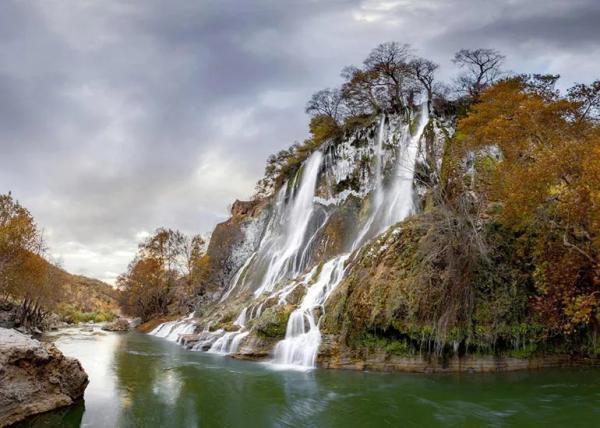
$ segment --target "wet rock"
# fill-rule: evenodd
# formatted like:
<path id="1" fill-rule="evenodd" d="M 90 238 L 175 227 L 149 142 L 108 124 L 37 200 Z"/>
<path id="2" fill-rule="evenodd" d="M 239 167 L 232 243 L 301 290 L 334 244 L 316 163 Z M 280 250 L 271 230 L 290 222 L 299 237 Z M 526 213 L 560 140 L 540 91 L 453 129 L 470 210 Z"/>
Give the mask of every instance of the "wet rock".
<path id="1" fill-rule="evenodd" d="M 53 313 L 49 315 L 45 321 L 44 326 L 46 330 L 57 330 L 57 329 L 62 327 L 65 323 L 63 323 L 59 315 L 54 313 Z"/>
<path id="2" fill-rule="evenodd" d="M 287 324 L 290 315 L 294 308 L 292 305 L 278 305 L 266 309 L 256 323 L 255 327 L 258 334 L 264 337 L 277 338 L 283 338 L 286 332 Z"/>
<path id="3" fill-rule="evenodd" d="M 88 377 L 81 365 L 76 359 L 65 357 L 54 345 L 42 343 L 12 329 L 0 328 L 0 427 L 8 426 L 29 416 L 70 405 L 82 398 L 88 382 Z"/>
<path id="4" fill-rule="evenodd" d="M 120 318 L 109 324 L 107 324 L 101 328 L 106 331 L 122 332 L 129 331 L 130 327 L 130 324 L 128 320 L 124 318 Z"/>

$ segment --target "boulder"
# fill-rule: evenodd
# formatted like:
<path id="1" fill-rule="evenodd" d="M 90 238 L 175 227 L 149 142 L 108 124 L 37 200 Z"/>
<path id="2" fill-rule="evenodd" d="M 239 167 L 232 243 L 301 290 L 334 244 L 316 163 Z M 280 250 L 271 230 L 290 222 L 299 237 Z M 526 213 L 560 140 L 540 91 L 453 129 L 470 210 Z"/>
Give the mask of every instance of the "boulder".
<path id="1" fill-rule="evenodd" d="M 135 318 L 129 321 L 131 330 L 136 328 L 142 324 L 142 319 L 138 317 L 139 318 Z"/>
<path id="2" fill-rule="evenodd" d="M 128 320 L 124 318 L 119 318 L 113 322 L 105 325 L 101 328 L 106 331 L 122 332 L 129 331 L 130 327 L 130 324 Z"/>
<path id="3" fill-rule="evenodd" d="M 42 343 L 12 329 L 0 328 L 0 427 L 8 426 L 29 416 L 70 405 L 82 398 L 88 383 L 88 377 L 78 360 L 64 356 L 54 345 Z"/>

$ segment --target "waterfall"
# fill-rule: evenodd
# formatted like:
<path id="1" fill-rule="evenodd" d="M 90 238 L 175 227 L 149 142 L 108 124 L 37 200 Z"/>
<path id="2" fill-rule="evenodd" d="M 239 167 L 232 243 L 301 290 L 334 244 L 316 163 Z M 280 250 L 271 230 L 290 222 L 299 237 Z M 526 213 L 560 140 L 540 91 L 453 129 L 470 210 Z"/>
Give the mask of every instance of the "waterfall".
<path id="1" fill-rule="evenodd" d="M 370 210 L 371 214 L 363 226 L 356 238 L 352 247 L 353 252 L 362 242 L 371 229 L 384 201 L 383 176 L 384 159 L 383 158 L 383 145 L 385 126 L 385 115 L 382 113 L 377 138 L 377 150 L 375 159 L 376 161 L 375 187 L 373 201 L 373 205 Z"/>
<path id="2" fill-rule="evenodd" d="M 247 269 L 257 253 L 253 253 L 247 258 L 245 262 L 242 266 L 236 273 L 233 278 L 228 289 L 225 294 L 221 297 L 220 302 L 222 302 L 227 299 L 231 293 L 243 279 L 244 274 L 247 272 Z"/>
<path id="3" fill-rule="evenodd" d="M 250 333 L 247 331 L 238 331 L 234 332 L 228 332 L 215 341 L 211 348 L 206 352 L 218 354 L 225 355 L 237 352 L 239 348 L 241 341 Z"/>
<path id="4" fill-rule="evenodd" d="M 383 183 L 383 143 L 385 131 L 385 116 L 381 117 L 377 140 L 375 186 L 373 200 L 373 206 L 369 217 L 355 239 L 352 247 L 352 251 L 358 248 L 368 239 L 408 216 L 414 210 L 413 193 L 414 173 L 419 141 L 429 119 L 426 102 L 424 103 L 419 114 L 416 132 L 412 136 L 408 131 L 408 125 L 404 128 L 398 154 L 394 178 L 390 187 L 385 189 Z M 315 367 L 316 358 L 321 341 L 319 323 L 324 311 L 324 305 L 329 295 L 342 280 L 344 275 L 344 264 L 351 254 L 346 254 L 333 259 L 324 264 L 316 281 L 309 287 L 299 308 L 293 311 L 288 321 L 285 338 L 275 346 L 273 364 L 280 366 L 305 369 Z M 312 270 L 307 282 L 314 280 Z M 321 312 L 315 317 L 316 310 Z"/>
<path id="5" fill-rule="evenodd" d="M 356 250 L 369 239 L 382 233 L 392 225 L 404 219 L 414 211 L 413 188 L 416 161 L 420 138 L 429 119 L 427 103 L 422 103 L 418 118 L 415 133 L 411 135 L 409 125 L 405 125 L 400 133 L 400 141 L 397 153 L 397 163 L 395 167 L 391 185 L 386 188 L 383 183 L 382 172 L 384 160 L 382 147 L 384 136 L 384 130 L 385 116 L 381 118 L 378 136 L 378 154 L 376 158 L 376 186 L 373 197 L 373 204 L 368 218 L 352 245 L 352 251 Z"/>
<path id="6" fill-rule="evenodd" d="M 414 202 L 413 185 L 415 174 L 415 167 L 420 139 L 429 120 L 427 102 L 422 104 L 420 113 L 418 119 L 416 132 L 412 135 L 408 133 L 404 134 L 406 141 L 402 143 L 399 149 L 398 162 L 396 168 L 394 180 L 388 196 L 389 201 L 382 226 L 382 231 L 413 213 L 415 209 Z"/>
<path id="7" fill-rule="evenodd" d="M 300 306 L 290 314 L 286 330 L 285 339 L 279 342 L 275 347 L 273 365 L 294 368 L 311 368 L 315 366 L 316 358 L 321 339 L 319 324 L 324 311 L 324 304 L 330 294 L 341 281 L 344 273 L 344 264 L 350 255 L 346 254 L 330 260 L 323 265 L 320 272 L 315 267 L 306 277 L 307 285 L 314 281 L 308 288 Z"/>
<path id="8" fill-rule="evenodd" d="M 244 308 L 233 323 L 241 327 L 244 327 L 246 322 L 247 314 L 248 307 L 244 307 Z"/>
<path id="9" fill-rule="evenodd" d="M 409 124 L 396 129 L 392 128 L 393 119 L 389 120 L 391 132 L 386 131 L 386 115 L 381 115 L 373 151 L 372 141 L 366 146 L 352 147 L 353 139 L 338 154 L 336 147 L 329 149 L 326 157 L 318 150 L 306 159 L 294 178 L 282 186 L 272 203 L 269 218 L 258 246 L 237 271 L 220 301 L 228 299 L 234 291 L 253 291 L 254 302 L 243 308 L 234 322 L 239 330 L 227 332 L 223 328 L 211 333 L 207 327 L 201 334 L 192 349 L 223 355 L 238 352 L 242 340 L 250 334 L 249 321 L 259 318 L 267 302 L 273 299 L 280 305 L 288 304 L 286 299 L 298 287 L 306 287 L 306 292 L 299 306 L 290 314 L 284 339 L 275 346 L 272 364 L 276 367 L 308 369 L 314 367 L 321 342 L 320 324 L 328 297 L 343 280 L 347 261 L 366 241 L 383 232 L 392 225 L 402 220 L 414 211 L 413 188 L 415 165 L 420 139 L 429 119 L 426 102 L 414 120 L 415 130 L 411 133 Z M 374 174 L 370 176 L 365 170 L 361 170 L 361 188 L 354 194 L 363 199 L 370 193 L 371 202 L 367 218 L 353 235 L 351 252 L 331 259 L 306 273 L 307 268 L 311 263 L 312 247 L 334 210 L 328 202 L 316 197 L 316 187 L 325 163 L 325 173 L 321 182 L 328 187 L 327 192 L 335 205 L 344 199 L 336 196 L 335 185 L 348 178 L 362 159 L 374 152 Z M 177 341 L 183 335 L 194 331 L 193 321 L 189 318 L 182 320 L 163 323 L 149 334 Z M 391 137 L 398 142 L 396 161 L 389 181 L 384 179 L 386 168 L 386 143 Z"/>
<path id="10" fill-rule="evenodd" d="M 307 230 L 314 208 L 313 200 L 315 195 L 315 189 L 323 155 L 320 151 L 316 151 L 309 158 L 304 166 L 300 185 L 286 214 L 283 244 L 280 248 L 275 248 L 270 253 L 271 260 L 261 286 L 255 291 L 255 295 L 259 295 L 264 291 L 270 292 L 280 280 L 286 277 L 293 277 L 298 275 L 304 267 L 296 263 L 298 256 L 302 254 L 303 247 L 302 245 L 305 241 Z"/>
<path id="11" fill-rule="evenodd" d="M 182 335 L 194 333 L 196 325 L 192 321 L 194 314 L 192 313 L 185 318 L 180 320 L 167 322 L 161 324 L 151 331 L 149 334 L 160 338 L 164 338 L 170 341 L 178 342 L 181 336 Z"/>

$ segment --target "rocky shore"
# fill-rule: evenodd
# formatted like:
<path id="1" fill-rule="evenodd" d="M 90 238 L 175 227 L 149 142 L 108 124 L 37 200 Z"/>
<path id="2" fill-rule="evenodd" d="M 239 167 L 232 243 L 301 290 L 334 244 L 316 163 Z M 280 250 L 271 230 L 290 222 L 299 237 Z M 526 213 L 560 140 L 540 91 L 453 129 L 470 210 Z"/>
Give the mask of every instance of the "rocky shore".
<path id="1" fill-rule="evenodd" d="M 0 427 L 4 427 L 24 419 L 29 416 L 70 405 L 82 398 L 88 383 L 88 377 L 81 365 L 76 359 L 64 356 L 54 345 L 43 343 L 13 329 L 0 328 Z"/>

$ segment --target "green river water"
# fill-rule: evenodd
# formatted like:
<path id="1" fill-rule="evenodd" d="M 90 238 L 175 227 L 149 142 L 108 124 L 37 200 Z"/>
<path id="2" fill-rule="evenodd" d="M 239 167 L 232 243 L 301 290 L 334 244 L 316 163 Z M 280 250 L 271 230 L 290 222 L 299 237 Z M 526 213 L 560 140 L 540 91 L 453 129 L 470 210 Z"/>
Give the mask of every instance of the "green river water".
<path id="1" fill-rule="evenodd" d="M 119 334 L 96 331 L 85 333 L 75 329 L 63 331 L 52 338 L 63 352 L 80 360 L 91 379 L 83 402 L 70 408 L 35 417 L 19 426 L 40 427 L 379 427 L 385 426 L 404 427 L 488 426 L 493 427 L 600 427 L 600 369 L 550 370 L 497 374 L 426 375 L 422 374 L 393 374 L 324 370 L 304 372 L 276 371 L 263 364 L 238 361 L 229 358 L 188 351 L 171 342 L 138 333 Z"/>

